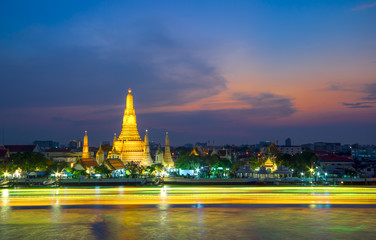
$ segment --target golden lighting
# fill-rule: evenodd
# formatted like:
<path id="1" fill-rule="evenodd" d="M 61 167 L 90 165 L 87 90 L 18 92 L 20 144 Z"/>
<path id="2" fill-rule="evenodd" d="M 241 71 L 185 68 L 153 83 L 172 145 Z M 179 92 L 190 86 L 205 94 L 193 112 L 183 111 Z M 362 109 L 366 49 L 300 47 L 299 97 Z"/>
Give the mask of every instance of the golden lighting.
<path id="1" fill-rule="evenodd" d="M 59 188 L 57 192 L 56 189 L 45 188 L 35 189 L 7 189 L 7 201 L 2 202 L 2 206 L 46 206 L 53 205 L 57 202 L 61 205 L 133 205 L 156 204 L 372 204 L 376 204 L 376 189 L 371 187 L 213 187 L 179 187 L 166 186 L 162 187 L 143 187 L 95 188 Z M 4 198 L 4 194 L 0 197 Z"/>

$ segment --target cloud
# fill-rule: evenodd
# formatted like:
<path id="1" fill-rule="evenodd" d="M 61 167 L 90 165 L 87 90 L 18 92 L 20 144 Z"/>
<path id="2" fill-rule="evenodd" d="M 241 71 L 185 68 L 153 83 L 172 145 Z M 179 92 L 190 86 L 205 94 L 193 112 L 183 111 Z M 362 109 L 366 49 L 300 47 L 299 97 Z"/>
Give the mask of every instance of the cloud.
<path id="1" fill-rule="evenodd" d="M 372 2 L 374 3 L 365 4 L 357 6 L 351 9 L 354 11 L 359 11 L 375 7 L 376 6 L 376 2 Z"/>
<path id="2" fill-rule="evenodd" d="M 375 107 L 369 104 L 372 104 L 376 103 L 376 102 L 358 102 L 356 103 L 342 103 L 342 105 L 348 108 L 358 108 L 356 109 L 363 108 L 371 108 Z"/>
<path id="3" fill-rule="evenodd" d="M 375 103 L 376 103 L 376 83 L 369 83 L 371 84 L 366 84 L 358 86 L 355 88 L 350 88 L 340 84 L 333 84 L 326 88 L 322 90 L 327 91 L 336 91 L 347 92 L 351 92 L 359 94 L 367 94 L 365 95 L 367 96 L 358 98 L 358 102 L 350 103 L 346 102 L 342 102 L 342 105 L 348 108 L 357 109 L 366 109 L 373 108 Z"/>
<path id="4" fill-rule="evenodd" d="M 271 93 L 262 93 L 254 95 L 254 94 L 235 93 L 233 96 L 234 99 L 242 102 L 247 103 L 251 106 L 248 110 L 250 112 L 261 116 L 274 117 L 279 117 L 288 116 L 294 114 L 297 110 L 294 105 L 291 98 L 289 98 L 275 94 Z"/>
<path id="5" fill-rule="evenodd" d="M 212 110 L 190 111 L 184 111 L 160 113 L 144 113 L 139 115 L 142 120 L 144 125 L 153 125 L 155 129 L 168 129 L 190 135 L 199 135 L 203 133 L 214 136 L 223 135 L 236 136 L 234 135 L 243 136 L 249 134 L 250 127 L 255 125 L 262 126 L 267 122 L 274 121 L 281 118 L 290 116 L 297 112 L 291 99 L 271 93 L 251 94 L 237 93 L 233 95 L 233 99 L 248 104 L 248 107 L 241 109 L 226 109 Z"/>
<path id="6" fill-rule="evenodd" d="M 366 84 L 364 87 L 363 93 L 364 91 L 367 95 L 367 96 L 360 99 L 365 100 L 367 100 L 371 101 L 376 100 L 376 83 L 371 83 L 373 84 Z"/>
<path id="7" fill-rule="evenodd" d="M 336 83 L 332 83 L 334 84 L 330 84 L 329 86 L 322 89 L 317 90 L 320 91 L 334 91 L 351 92 L 357 92 L 361 91 L 358 89 L 350 88 L 351 87 L 344 85 L 346 84 Z"/>
<path id="8" fill-rule="evenodd" d="M 0 47 L 0 69 L 3 87 L 8 90 L 0 95 L 0 106 L 32 106 L 36 107 L 51 106 L 114 104 L 124 103 L 127 89 L 132 88 L 134 95 L 144 96 L 137 98 L 138 107 L 182 105 L 215 95 L 225 90 L 227 81 L 221 74 L 216 67 L 200 54 L 202 46 L 197 46 L 186 42 L 168 31 L 160 20 L 153 20 L 127 21 L 118 19 L 117 24 L 105 21 L 100 23 L 89 21 L 83 23 L 74 21 L 66 26 L 61 26 L 50 29 L 45 27 L 28 29 L 22 33 L 11 36 L 9 42 L 3 42 Z M 32 39 L 40 39 L 39 44 L 35 43 Z M 18 51 L 20 45 L 23 49 Z M 123 24 L 123 28 L 118 27 Z"/>

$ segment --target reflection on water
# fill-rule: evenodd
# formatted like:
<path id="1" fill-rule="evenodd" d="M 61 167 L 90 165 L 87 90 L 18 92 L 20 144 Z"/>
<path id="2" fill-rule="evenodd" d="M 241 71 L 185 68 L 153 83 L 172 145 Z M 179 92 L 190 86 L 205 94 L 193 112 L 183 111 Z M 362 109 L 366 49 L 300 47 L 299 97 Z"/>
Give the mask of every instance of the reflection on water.
<path id="1" fill-rule="evenodd" d="M 1 189 L 0 226 L 0 239 L 159 239 L 354 239 L 373 239 L 376 232 L 376 188 L 280 188 L 220 187 L 166 187 L 160 188 L 135 188 L 129 187 L 107 188 L 15 189 Z"/>
<path id="2" fill-rule="evenodd" d="M 55 206 L 39 209 L 27 209 L 1 210 L 0 239 L 141 239 L 255 239 L 278 239 L 282 238 L 297 239 L 352 239 L 357 238 L 370 239 L 374 237 L 376 229 L 376 211 L 372 208 L 320 208 L 298 207 L 235 207 L 209 207 L 193 208 L 189 206 L 115 206 L 100 208 L 91 208 L 87 206 L 80 208 L 71 207 L 67 208 Z"/>

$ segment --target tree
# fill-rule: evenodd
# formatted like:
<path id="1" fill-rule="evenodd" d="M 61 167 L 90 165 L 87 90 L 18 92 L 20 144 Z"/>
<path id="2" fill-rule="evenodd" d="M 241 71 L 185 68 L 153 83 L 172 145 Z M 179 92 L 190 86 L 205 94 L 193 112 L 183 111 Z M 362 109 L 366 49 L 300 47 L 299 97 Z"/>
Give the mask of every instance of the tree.
<path id="1" fill-rule="evenodd" d="M 252 170 L 254 170 L 262 166 L 263 163 L 261 159 L 261 162 L 258 158 L 254 157 L 250 157 L 250 159 L 249 163 Z"/>
<path id="2" fill-rule="evenodd" d="M 178 159 L 175 163 L 175 167 L 180 169 L 187 170 L 193 170 L 199 168 L 202 164 L 202 163 L 201 159 L 197 156 L 193 155 L 189 155 L 189 153 L 185 153 L 187 152 L 180 154 L 179 158 Z"/>
<path id="3" fill-rule="evenodd" d="M 219 165 L 220 161 L 220 157 L 217 155 L 209 155 L 204 157 L 204 164 L 207 166 L 209 166 L 209 168 L 214 168 L 212 167 L 217 168 Z"/>
<path id="4" fill-rule="evenodd" d="M 125 163 L 125 169 L 128 173 L 129 172 L 130 175 L 133 179 L 136 175 L 137 172 L 138 174 L 140 170 L 139 168 L 139 164 L 136 163 L 132 161 Z"/>
<path id="5" fill-rule="evenodd" d="M 159 163 L 158 164 L 154 164 L 150 167 L 153 167 L 155 171 L 160 172 L 164 169 L 164 168 L 163 164 Z"/>
<path id="6" fill-rule="evenodd" d="M 10 156 L 10 160 L 16 169 L 19 168 L 26 172 L 31 171 L 35 171 L 37 170 L 42 171 L 47 170 L 48 166 L 48 160 L 42 153 L 28 152 L 24 152 L 26 153 L 21 153 L 13 154 Z"/>
<path id="7" fill-rule="evenodd" d="M 69 166 L 70 165 L 66 162 L 52 162 L 51 164 L 50 162 L 47 168 L 47 171 L 51 173 L 60 172 L 64 169 L 67 169 Z"/>
<path id="8" fill-rule="evenodd" d="M 110 171 L 103 163 L 102 165 L 98 166 L 97 165 L 94 169 L 96 173 L 100 174 L 109 175 L 111 173 L 111 169 Z"/>

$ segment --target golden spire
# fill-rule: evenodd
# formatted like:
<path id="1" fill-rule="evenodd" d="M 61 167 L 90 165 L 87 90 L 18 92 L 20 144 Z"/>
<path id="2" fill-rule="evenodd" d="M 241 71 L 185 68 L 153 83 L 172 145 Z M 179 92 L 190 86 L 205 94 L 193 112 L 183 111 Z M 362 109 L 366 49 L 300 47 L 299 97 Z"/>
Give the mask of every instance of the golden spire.
<path id="1" fill-rule="evenodd" d="M 146 158 L 146 165 L 152 165 L 153 163 L 150 152 L 149 140 L 148 135 L 148 131 L 146 128 L 144 142 Z"/>
<path id="2" fill-rule="evenodd" d="M 101 146 L 100 144 L 100 148 L 99 148 L 97 153 L 103 153 L 103 151 L 101 147 Z"/>
<path id="3" fill-rule="evenodd" d="M 85 131 L 84 141 L 83 144 L 83 149 L 82 156 L 83 160 L 84 158 L 88 158 L 90 157 L 89 153 L 88 140 L 87 131 Z"/>
<path id="4" fill-rule="evenodd" d="M 171 156 L 169 140 L 168 132 L 166 132 L 165 145 L 165 151 L 163 161 L 164 161 L 164 165 L 170 167 L 170 168 L 174 168 L 174 163 Z"/>
<path id="5" fill-rule="evenodd" d="M 141 139 L 137 129 L 137 125 L 136 118 L 135 110 L 133 104 L 133 97 L 131 93 L 131 88 L 130 90 L 129 88 L 128 93 L 126 100 L 126 108 L 124 112 L 123 123 L 123 125 L 121 133 L 118 139 L 119 140 L 125 140 L 127 141 L 132 140 L 141 141 Z"/>

